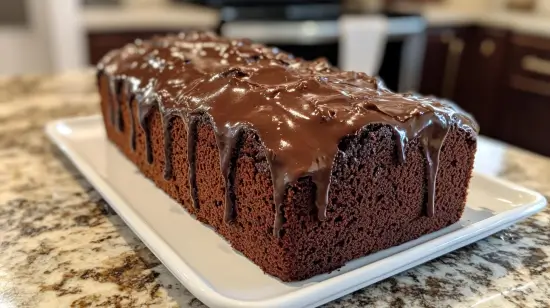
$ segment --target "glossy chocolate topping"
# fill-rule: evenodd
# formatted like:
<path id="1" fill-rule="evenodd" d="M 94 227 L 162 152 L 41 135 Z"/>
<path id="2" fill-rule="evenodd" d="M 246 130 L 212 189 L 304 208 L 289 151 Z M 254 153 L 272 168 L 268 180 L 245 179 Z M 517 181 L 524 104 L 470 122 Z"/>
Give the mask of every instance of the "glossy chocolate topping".
<path id="1" fill-rule="evenodd" d="M 165 179 L 172 179 L 170 134 L 168 124 L 172 117 L 181 117 L 188 126 L 188 154 L 191 197 L 196 208 L 200 207 L 197 195 L 195 156 L 197 121 L 201 117 L 207 117 L 214 128 L 220 153 L 220 166 L 225 182 L 225 221 L 230 222 L 235 216 L 233 185 L 235 153 L 239 138 L 245 129 L 252 129 L 257 133 L 266 148 L 274 190 L 275 215 L 274 232 L 277 236 L 284 223 L 282 205 L 287 185 L 309 175 L 316 186 L 316 204 L 319 220 L 325 220 L 333 162 L 338 151 L 338 144 L 343 137 L 354 133 L 369 124 L 385 124 L 393 128 L 399 161 L 404 162 L 407 143 L 417 137 L 422 144 L 427 162 L 428 197 L 426 215 L 434 215 L 435 192 L 439 155 L 442 145 L 451 126 L 456 125 L 461 129 L 477 132 L 477 125 L 471 117 L 447 104 L 409 94 L 394 94 L 378 80 L 361 73 L 340 71 L 323 60 L 305 62 L 279 50 L 243 40 L 228 40 L 209 33 L 189 33 L 136 42 L 106 55 L 99 65 L 99 76 L 105 75 L 109 78 L 112 97 L 116 99 L 125 90 L 129 108 L 133 108 L 130 102 L 135 99 L 141 125 L 146 134 L 147 158 L 152 163 L 151 142 L 146 119 L 153 106 L 161 111 L 165 134 Z M 111 121 L 120 128 L 121 110 L 115 102 L 111 111 Z M 135 148 L 135 132 L 132 132 L 132 148 Z"/>

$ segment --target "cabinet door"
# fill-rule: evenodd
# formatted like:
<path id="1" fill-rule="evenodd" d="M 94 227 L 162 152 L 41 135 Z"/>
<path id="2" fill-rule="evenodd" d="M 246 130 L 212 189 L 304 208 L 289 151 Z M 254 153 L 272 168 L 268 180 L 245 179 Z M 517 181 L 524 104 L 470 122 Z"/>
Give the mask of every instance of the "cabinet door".
<path id="1" fill-rule="evenodd" d="M 519 76 L 527 80 L 532 80 L 531 84 L 544 83 L 550 83 L 550 38 L 545 38 L 516 34 L 511 36 L 510 56 L 507 67 L 508 82 L 510 86 L 510 78 L 518 79 L 517 77 Z"/>
<path id="2" fill-rule="evenodd" d="M 498 138 L 509 143 L 550 157 L 550 94 L 545 95 L 534 93 L 529 90 L 522 90 L 513 88 L 509 88 L 504 91 L 506 97 L 496 114 L 498 117 L 498 128 L 499 126 Z"/>
<path id="3" fill-rule="evenodd" d="M 512 35 L 511 40 L 511 46 L 510 55 L 505 76 L 506 88 L 498 109 L 498 138 L 513 144 L 546 155 L 550 157 L 550 39 L 518 35 Z"/>
<path id="4" fill-rule="evenodd" d="M 427 33 L 426 50 L 422 73 L 422 78 L 419 91 L 425 95 L 434 95 L 440 97 L 450 98 L 445 91 L 445 81 L 448 77 L 449 73 L 447 69 L 450 55 L 449 54 L 449 49 L 450 45 L 457 35 L 456 29 L 450 28 L 430 28 Z"/>
<path id="5" fill-rule="evenodd" d="M 459 69 L 457 82 L 453 97 L 456 103 L 472 114 L 476 119 L 480 125 L 481 133 L 490 136 L 495 136 L 497 132 L 493 119 L 496 109 L 499 108 L 498 101 L 502 92 L 504 81 L 504 74 L 507 55 L 509 32 L 499 29 L 479 28 L 473 28 L 464 35 L 465 45 Z"/>

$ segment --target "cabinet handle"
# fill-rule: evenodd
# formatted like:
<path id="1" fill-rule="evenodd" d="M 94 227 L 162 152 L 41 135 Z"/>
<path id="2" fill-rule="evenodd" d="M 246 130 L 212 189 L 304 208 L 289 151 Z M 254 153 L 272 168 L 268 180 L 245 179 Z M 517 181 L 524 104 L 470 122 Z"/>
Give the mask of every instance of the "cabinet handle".
<path id="1" fill-rule="evenodd" d="M 510 81 L 510 86 L 515 89 L 525 92 L 542 96 L 550 97 L 550 82 L 547 82 L 535 79 L 517 75 L 512 75 Z"/>
<path id="2" fill-rule="evenodd" d="M 493 55 L 496 49 L 496 44 L 494 40 L 492 39 L 486 39 L 482 41 L 480 45 L 480 53 L 487 58 Z"/>
<path id="3" fill-rule="evenodd" d="M 461 59 L 464 48 L 464 41 L 457 38 L 453 38 L 450 42 L 446 61 L 445 66 L 445 70 L 443 84 L 442 95 L 446 98 L 452 98 L 456 86 Z"/>
<path id="4" fill-rule="evenodd" d="M 521 66 L 523 70 L 530 72 L 537 73 L 542 75 L 546 75 L 550 76 L 550 61 L 548 60 L 543 59 L 533 55 L 528 55 L 524 57 L 523 57 L 521 62 Z"/>

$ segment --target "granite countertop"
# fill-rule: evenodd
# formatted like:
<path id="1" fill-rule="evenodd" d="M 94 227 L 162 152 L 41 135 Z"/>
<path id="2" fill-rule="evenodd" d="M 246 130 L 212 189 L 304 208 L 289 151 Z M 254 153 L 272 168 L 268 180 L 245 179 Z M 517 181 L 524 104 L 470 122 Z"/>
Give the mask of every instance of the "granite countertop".
<path id="1" fill-rule="evenodd" d="M 92 71 L 53 76 L 30 76 L 0 79 L 0 307 L 204 307 L 167 270 L 126 226 L 120 218 L 109 211 L 101 197 L 46 138 L 43 129 L 44 124 L 57 118 L 98 113 L 98 100 Z M 488 238 L 366 288 L 326 305 L 326 307 L 472 307 L 548 307 L 550 292 L 550 209 Z M 486 140 L 482 140 L 476 166 L 480 171 L 494 173 L 550 196 L 550 159 Z"/>

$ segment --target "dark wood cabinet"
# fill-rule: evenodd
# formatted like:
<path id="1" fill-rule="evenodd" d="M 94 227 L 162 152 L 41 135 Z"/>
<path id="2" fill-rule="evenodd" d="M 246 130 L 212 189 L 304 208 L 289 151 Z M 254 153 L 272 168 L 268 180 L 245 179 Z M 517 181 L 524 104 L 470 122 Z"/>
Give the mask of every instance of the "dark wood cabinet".
<path id="1" fill-rule="evenodd" d="M 460 28 L 434 28 L 428 30 L 427 48 L 420 91 L 424 94 L 431 94 L 450 99 L 475 116 L 481 127 L 481 133 L 523 148 L 545 155 L 550 156 L 550 38 L 520 34 L 501 29 L 481 27 Z"/>
<path id="2" fill-rule="evenodd" d="M 510 58 L 507 64 L 507 73 L 508 77 L 521 76 L 532 81 L 533 85 L 541 82 L 546 83 L 550 82 L 550 39 L 524 35 L 515 34 L 510 36 Z M 510 84 L 510 80 L 508 80 L 509 86 Z"/>
<path id="3" fill-rule="evenodd" d="M 498 109 L 498 133 L 497 138 L 514 145 L 548 156 L 550 156 L 550 96 L 542 95 L 528 91 L 513 88 L 509 87 L 503 91 L 505 97 Z"/>
<path id="4" fill-rule="evenodd" d="M 496 127 L 498 138 L 510 143 L 546 155 L 550 157 L 550 39 L 513 34 L 510 39 L 510 55 L 506 64 L 506 71 L 503 77 L 504 82 L 502 99 L 496 110 L 498 119 Z"/>
<path id="5" fill-rule="evenodd" d="M 425 59 L 423 65 L 422 78 L 419 91 L 423 94 L 430 95 L 434 95 L 439 97 L 450 98 L 449 85 L 453 74 L 452 69 L 453 61 L 456 61 L 452 48 L 456 48 L 454 45 L 460 31 L 460 29 L 450 28 L 429 28 L 427 34 Z"/>
<path id="6" fill-rule="evenodd" d="M 504 82 L 505 64 L 507 60 L 509 49 L 509 34 L 506 30 L 485 28 L 471 28 L 465 33 L 463 37 L 465 44 L 461 57 L 461 63 L 458 72 L 456 82 L 456 86 L 453 92 L 452 99 L 459 105 L 474 116 L 480 125 L 482 134 L 492 136 L 497 138 L 499 134 L 495 121 L 496 111 L 499 107 L 499 101 L 502 97 L 502 90 Z"/>
<path id="7" fill-rule="evenodd" d="M 494 110 L 498 105 L 499 96 L 504 83 L 504 75 L 506 59 L 508 56 L 509 34 L 506 30 L 475 27 L 461 27 L 459 28 L 432 28 L 428 30 L 426 54 L 423 70 L 423 75 L 420 89 L 421 93 L 434 95 L 452 100 L 474 116 L 479 123 L 483 134 L 496 137 L 498 133 L 494 121 Z"/>

